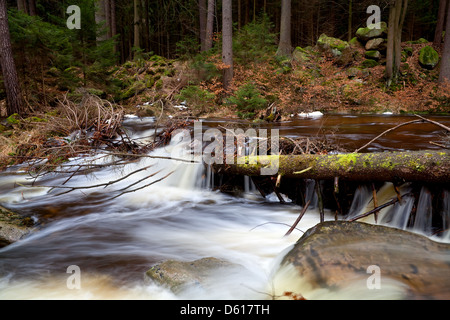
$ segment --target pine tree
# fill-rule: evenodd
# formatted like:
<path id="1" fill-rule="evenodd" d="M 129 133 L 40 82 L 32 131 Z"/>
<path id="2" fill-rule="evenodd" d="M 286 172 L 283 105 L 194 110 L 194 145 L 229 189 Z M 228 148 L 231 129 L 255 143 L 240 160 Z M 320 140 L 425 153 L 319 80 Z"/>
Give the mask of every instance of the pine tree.
<path id="1" fill-rule="evenodd" d="M 7 12 L 6 1 L 0 1 L 0 60 L 7 99 L 7 114 L 11 115 L 15 113 L 22 115 L 24 112 L 24 106 L 19 84 L 18 77 L 12 51 L 10 35 Z"/>

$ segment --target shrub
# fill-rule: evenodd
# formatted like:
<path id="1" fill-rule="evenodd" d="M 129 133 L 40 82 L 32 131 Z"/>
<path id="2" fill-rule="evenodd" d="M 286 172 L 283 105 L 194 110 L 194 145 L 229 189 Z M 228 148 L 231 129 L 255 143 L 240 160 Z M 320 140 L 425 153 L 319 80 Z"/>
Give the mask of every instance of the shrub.
<path id="1" fill-rule="evenodd" d="M 188 105 L 202 112 L 206 111 L 206 109 L 214 104 L 215 95 L 212 93 L 200 88 L 200 87 L 195 85 L 191 85 L 182 89 L 179 94 L 174 97 L 179 101 L 186 101 Z"/>
<path id="2" fill-rule="evenodd" d="M 260 93 L 253 83 L 247 83 L 242 86 L 236 91 L 235 95 L 227 99 L 227 104 L 235 105 L 238 110 L 237 114 L 241 118 L 246 119 L 250 119 L 255 117 L 257 111 L 263 109 L 267 106 L 268 102 Z"/>

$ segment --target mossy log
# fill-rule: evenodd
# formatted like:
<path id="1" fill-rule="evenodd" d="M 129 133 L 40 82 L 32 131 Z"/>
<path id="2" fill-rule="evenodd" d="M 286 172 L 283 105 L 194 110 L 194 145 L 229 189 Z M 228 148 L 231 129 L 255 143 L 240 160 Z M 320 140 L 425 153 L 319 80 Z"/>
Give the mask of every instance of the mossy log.
<path id="1" fill-rule="evenodd" d="M 279 168 L 274 175 L 292 178 L 326 180 L 338 177 L 343 180 L 371 181 L 410 182 L 416 181 L 436 183 L 450 183 L 450 152 L 446 151 L 425 150 L 417 151 L 372 153 L 321 154 L 314 154 L 269 156 L 253 156 L 236 159 L 234 164 L 214 164 L 214 172 L 233 175 L 261 176 L 261 169 L 270 165 Z"/>

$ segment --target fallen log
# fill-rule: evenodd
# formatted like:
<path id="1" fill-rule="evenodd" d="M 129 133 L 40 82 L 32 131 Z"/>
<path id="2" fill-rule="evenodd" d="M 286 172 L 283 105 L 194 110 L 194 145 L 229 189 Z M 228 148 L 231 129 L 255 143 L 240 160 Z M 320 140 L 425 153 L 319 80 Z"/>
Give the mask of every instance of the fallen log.
<path id="1" fill-rule="evenodd" d="M 287 155 L 247 156 L 243 158 L 235 159 L 234 164 L 214 164 L 213 167 L 216 173 L 235 175 L 261 176 L 261 169 L 271 166 L 277 166 L 276 176 L 304 179 L 329 180 L 338 177 L 343 180 L 400 182 L 411 182 L 416 181 L 432 183 L 450 183 L 450 151 L 423 150 L 416 151 L 369 153 L 325 154 L 326 155 L 317 154 Z"/>

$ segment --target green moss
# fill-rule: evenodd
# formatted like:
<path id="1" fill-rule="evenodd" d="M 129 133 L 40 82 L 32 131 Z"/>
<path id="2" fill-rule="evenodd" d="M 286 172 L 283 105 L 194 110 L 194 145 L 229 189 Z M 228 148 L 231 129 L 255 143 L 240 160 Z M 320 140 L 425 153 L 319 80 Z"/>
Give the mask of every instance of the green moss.
<path id="1" fill-rule="evenodd" d="M 16 113 L 15 113 L 11 115 L 5 120 L 10 124 L 18 124 L 20 123 L 20 119 L 21 117 Z"/>

